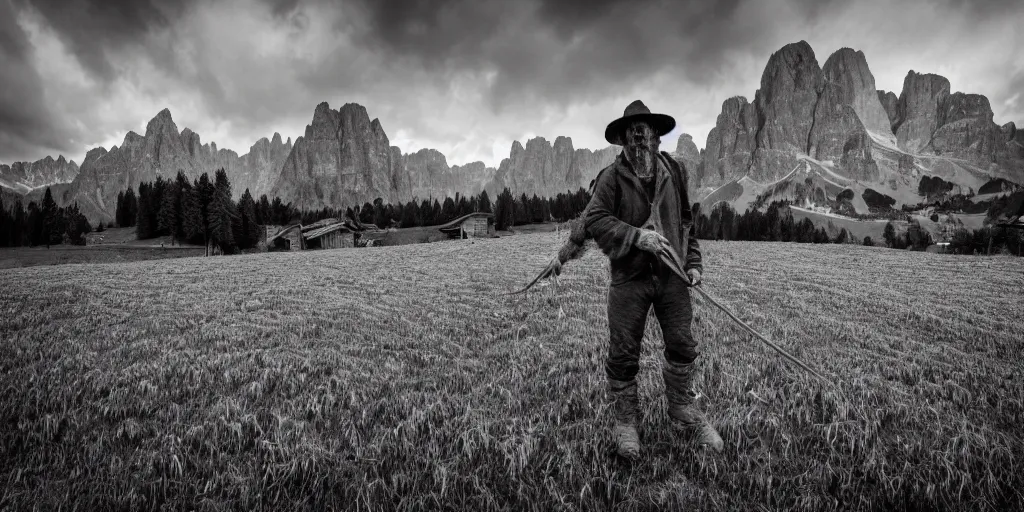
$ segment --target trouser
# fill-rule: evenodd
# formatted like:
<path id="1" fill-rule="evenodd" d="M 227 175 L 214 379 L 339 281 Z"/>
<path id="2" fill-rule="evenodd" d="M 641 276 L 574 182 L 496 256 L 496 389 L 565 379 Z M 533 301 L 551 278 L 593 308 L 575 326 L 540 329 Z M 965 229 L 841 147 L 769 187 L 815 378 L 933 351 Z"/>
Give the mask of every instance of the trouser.
<path id="1" fill-rule="evenodd" d="M 632 280 L 610 286 L 608 298 L 608 318 L 610 333 L 609 353 L 606 362 L 607 377 L 619 381 L 632 381 L 638 372 L 641 346 L 649 311 L 652 305 L 662 330 L 665 344 L 665 357 L 669 362 L 683 364 L 691 363 L 698 355 L 691 329 L 692 313 L 689 285 L 677 275 L 669 271 L 663 270 L 645 274 Z"/>

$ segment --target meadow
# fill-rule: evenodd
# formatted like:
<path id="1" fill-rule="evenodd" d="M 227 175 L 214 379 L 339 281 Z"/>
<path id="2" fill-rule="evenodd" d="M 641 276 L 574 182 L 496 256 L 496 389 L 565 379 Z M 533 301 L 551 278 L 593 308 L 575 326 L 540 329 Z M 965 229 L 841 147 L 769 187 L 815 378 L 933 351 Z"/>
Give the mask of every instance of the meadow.
<path id="1" fill-rule="evenodd" d="M 630 464 L 613 456 L 603 366 L 607 340 L 607 261 L 596 249 L 566 267 L 560 278 L 522 296 L 500 295 L 528 282 L 555 254 L 565 232 L 387 247 L 7 269 L 0 274 L 0 510 L 153 510 L 160 509 L 221 510 L 681 510 L 995 510 L 1024 508 L 1024 378 L 1022 371 L 1024 270 L 1019 258 L 939 255 L 860 246 L 704 241 L 705 288 L 765 335 L 828 377 L 830 384 L 815 380 L 746 334 L 701 298 L 695 298 L 695 334 L 700 344 L 699 403 L 726 441 L 723 453 L 701 451 L 667 422 L 660 373 L 661 334 L 656 322 L 649 322 L 640 372 L 642 461 Z"/>

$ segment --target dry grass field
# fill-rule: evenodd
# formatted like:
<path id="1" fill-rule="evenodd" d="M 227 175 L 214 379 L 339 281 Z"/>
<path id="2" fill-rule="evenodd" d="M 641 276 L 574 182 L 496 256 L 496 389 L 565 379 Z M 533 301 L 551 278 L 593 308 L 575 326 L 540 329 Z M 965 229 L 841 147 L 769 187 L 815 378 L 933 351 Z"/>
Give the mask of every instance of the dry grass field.
<path id="1" fill-rule="evenodd" d="M 1024 504 L 1024 378 L 1022 370 L 1024 269 L 1019 258 L 949 256 L 853 246 L 731 242 L 705 243 L 706 288 L 756 328 L 835 382 L 822 385 L 731 324 L 724 314 L 695 298 L 695 333 L 702 348 L 699 401 L 726 441 L 722 454 L 695 451 L 687 437 L 669 428 L 662 395 L 659 328 L 650 322 L 641 369 L 643 461 L 631 465 L 612 456 L 603 369 L 606 335 L 607 262 L 596 250 L 566 268 L 559 282 L 523 296 L 498 295 L 528 282 L 556 251 L 565 232 L 388 247 L 0 270 L 0 510 L 257 510 L 682 510 L 1019 510 Z"/>
<path id="2" fill-rule="evenodd" d="M 48 248 L 44 246 L 30 247 L 0 248 L 0 269 L 9 269 L 22 267 L 73 264 L 117 263 L 148 260 L 201 256 L 205 255 L 205 248 L 201 246 L 169 247 L 164 248 L 135 245 L 111 245 L 87 246 L 55 245 Z"/>

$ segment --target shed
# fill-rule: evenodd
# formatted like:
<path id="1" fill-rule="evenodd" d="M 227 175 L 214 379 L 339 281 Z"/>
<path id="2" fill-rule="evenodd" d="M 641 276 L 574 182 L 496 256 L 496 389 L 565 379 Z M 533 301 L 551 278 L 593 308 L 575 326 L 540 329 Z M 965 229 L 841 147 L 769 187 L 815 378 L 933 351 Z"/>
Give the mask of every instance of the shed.
<path id="1" fill-rule="evenodd" d="M 463 216 L 449 222 L 438 227 L 440 231 L 448 235 L 449 238 L 460 239 L 482 237 L 486 237 L 490 234 L 494 216 L 492 213 L 480 212 L 475 212 Z"/>
<path id="2" fill-rule="evenodd" d="M 257 243 L 257 248 L 261 251 L 265 252 L 269 249 L 268 242 L 270 240 L 283 229 L 283 226 L 277 225 L 260 225 L 258 230 L 259 236 Z"/>
<path id="3" fill-rule="evenodd" d="M 329 249 L 349 247 L 354 247 L 354 237 L 352 232 L 344 223 L 338 222 L 337 223 L 321 227 L 305 232 L 303 235 L 307 249 Z"/>
<path id="4" fill-rule="evenodd" d="M 284 228 L 272 237 L 267 239 L 267 244 L 268 250 L 273 251 L 281 250 L 288 251 L 288 250 L 295 251 L 305 249 L 304 239 L 301 232 L 302 224 L 295 224 Z"/>

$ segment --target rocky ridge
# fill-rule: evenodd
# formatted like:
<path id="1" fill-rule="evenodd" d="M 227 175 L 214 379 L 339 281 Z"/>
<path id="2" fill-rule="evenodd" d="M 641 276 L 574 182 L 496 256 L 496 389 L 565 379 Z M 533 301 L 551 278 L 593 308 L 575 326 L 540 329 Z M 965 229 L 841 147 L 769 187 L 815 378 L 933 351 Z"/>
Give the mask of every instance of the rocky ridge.
<path id="1" fill-rule="evenodd" d="M 752 103 L 740 95 L 724 101 L 715 126 L 709 133 L 701 164 L 692 179 L 698 199 L 745 178 L 749 184 L 772 185 L 797 172 L 812 169 L 833 187 L 854 186 L 884 188 L 899 194 L 921 176 L 932 173 L 957 182 L 966 189 L 975 188 L 989 176 L 1024 182 L 1024 155 L 1016 126 L 996 126 L 988 100 L 982 95 L 949 92 L 949 81 L 938 75 L 909 72 L 900 95 L 877 89 L 863 52 L 845 48 L 835 51 L 820 68 L 812 49 L 804 40 L 785 46 L 770 56 Z M 732 186 L 731 198 L 753 197 Z M 910 193 L 903 195 L 908 202 L 914 199 Z"/>
<path id="2" fill-rule="evenodd" d="M 325 101 L 316 106 L 311 124 L 307 125 L 304 136 L 297 138 L 269 194 L 302 209 L 310 210 L 328 207 L 341 207 L 372 202 L 378 198 L 390 203 L 407 202 L 412 196 L 409 180 L 404 177 L 400 153 L 393 150 L 378 119 L 370 120 L 365 107 L 351 102 L 334 111 Z"/>
<path id="3" fill-rule="evenodd" d="M 79 174 L 79 165 L 72 160 L 67 160 L 62 154 L 55 160 L 51 155 L 34 162 L 15 162 L 10 165 L 0 164 L 0 185 L 18 193 L 26 193 L 33 189 L 59 183 L 69 183 Z"/>
<path id="4" fill-rule="evenodd" d="M 264 138 L 254 144 L 249 153 L 240 157 L 234 151 L 217 148 L 215 143 L 203 144 L 199 135 L 188 128 L 178 131 L 169 109 L 163 109 L 147 125 L 145 136 L 129 131 L 120 145 L 109 148 L 98 147 L 89 151 L 62 202 L 78 201 L 83 213 L 93 221 L 111 221 L 115 212 L 117 194 L 130 187 L 137 188 L 140 182 L 154 181 L 158 176 L 171 181 L 180 170 L 191 180 L 206 172 L 211 174 L 223 167 L 232 183 L 232 194 L 238 199 L 247 188 L 255 198 L 269 191 L 269 181 L 279 168 L 291 147 L 290 141 L 282 144 L 280 136 L 276 134 L 273 141 Z"/>

